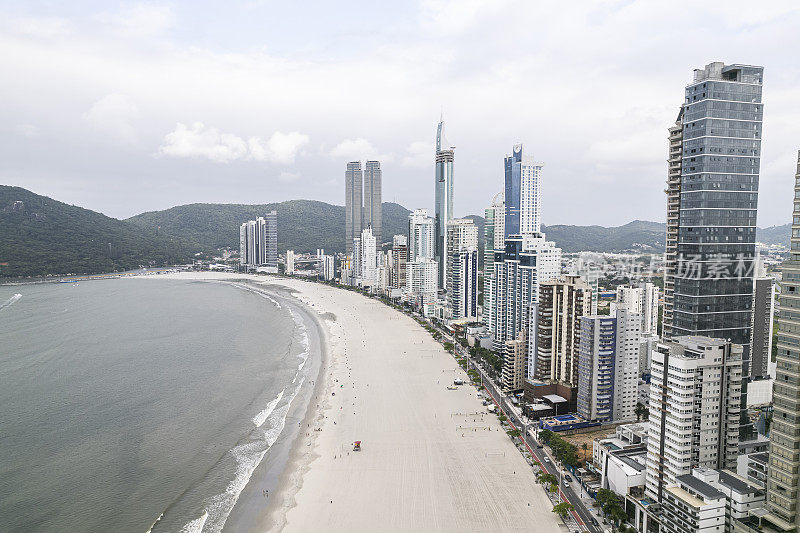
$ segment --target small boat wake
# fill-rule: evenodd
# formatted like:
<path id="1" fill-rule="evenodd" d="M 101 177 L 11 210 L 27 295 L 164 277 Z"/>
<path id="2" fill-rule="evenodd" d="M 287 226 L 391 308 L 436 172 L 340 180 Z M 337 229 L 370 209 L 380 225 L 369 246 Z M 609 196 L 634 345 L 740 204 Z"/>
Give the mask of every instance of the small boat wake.
<path id="1" fill-rule="evenodd" d="M 10 298 L 1 304 L 0 305 L 0 310 L 4 309 L 10 306 L 22 298 L 22 294 L 16 293 L 18 294 L 15 294 Z"/>

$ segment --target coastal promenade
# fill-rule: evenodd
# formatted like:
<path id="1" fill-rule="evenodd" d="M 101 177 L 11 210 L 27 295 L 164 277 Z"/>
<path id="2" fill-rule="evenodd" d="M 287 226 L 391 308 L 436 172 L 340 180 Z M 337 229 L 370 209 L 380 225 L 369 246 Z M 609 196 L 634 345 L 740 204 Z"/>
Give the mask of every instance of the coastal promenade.
<path id="1" fill-rule="evenodd" d="M 467 377 L 449 353 L 410 317 L 363 295 L 319 284 L 288 279 L 275 282 L 298 291 L 296 295 L 325 317 L 330 330 L 330 359 L 316 417 L 297 446 L 298 453 L 264 523 L 275 531 L 488 531 L 492 530 L 559 532 L 559 521 L 531 469 L 501 428 L 496 416 L 487 413 L 472 386 L 448 390 L 454 379 Z M 362 451 L 352 451 L 355 440 L 362 440 Z"/>

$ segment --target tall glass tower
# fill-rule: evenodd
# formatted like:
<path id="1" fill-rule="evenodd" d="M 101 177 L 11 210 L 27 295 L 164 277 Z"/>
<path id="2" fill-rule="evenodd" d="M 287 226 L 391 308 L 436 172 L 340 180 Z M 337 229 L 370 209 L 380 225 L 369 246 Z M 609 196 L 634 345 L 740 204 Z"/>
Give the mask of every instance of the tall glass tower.
<path id="1" fill-rule="evenodd" d="M 444 148 L 447 144 L 444 134 L 444 121 L 439 121 L 437 129 L 435 163 L 435 224 L 434 228 L 435 258 L 438 263 L 438 288 L 444 288 L 447 269 L 446 246 L 447 224 L 453 217 L 454 147 Z"/>
<path id="2" fill-rule="evenodd" d="M 797 172 L 795 176 L 791 247 L 789 259 L 783 263 L 778 324 L 777 349 L 777 366 L 773 392 L 774 410 L 770 436 L 769 463 L 767 486 L 767 503 L 770 514 L 764 517 L 766 521 L 776 526 L 779 531 L 796 531 L 800 524 L 800 515 L 798 511 L 798 492 L 800 488 L 800 388 L 798 377 L 800 373 L 800 151 L 798 157 Z"/>
<path id="3" fill-rule="evenodd" d="M 664 314 L 664 336 L 668 338 L 686 335 L 698 335 L 727 339 L 745 347 L 743 374 L 748 376 L 755 249 L 756 221 L 763 109 L 762 98 L 763 67 L 715 62 L 694 71 L 694 80 L 686 88 L 679 123 L 669 131 L 680 148 L 680 180 L 668 189 L 668 209 L 677 214 L 677 222 L 668 238 L 668 259 L 665 277 L 670 283 Z"/>
<path id="4" fill-rule="evenodd" d="M 345 181 L 345 248 L 348 255 L 353 255 L 353 243 L 355 238 L 360 238 L 362 229 L 363 217 L 363 175 L 360 161 L 347 162 Z"/>
<path id="5" fill-rule="evenodd" d="M 382 173 L 379 161 L 373 161 L 367 160 L 365 166 L 363 180 L 364 189 L 363 226 L 371 228 L 376 240 L 378 252 L 381 250 L 382 240 Z"/>

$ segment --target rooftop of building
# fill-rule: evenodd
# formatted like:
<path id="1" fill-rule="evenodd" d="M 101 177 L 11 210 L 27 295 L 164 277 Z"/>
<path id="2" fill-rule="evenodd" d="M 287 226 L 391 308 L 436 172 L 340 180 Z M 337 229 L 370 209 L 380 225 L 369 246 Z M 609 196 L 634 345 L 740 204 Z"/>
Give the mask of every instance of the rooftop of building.
<path id="1" fill-rule="evenodd" d="M 728 487 L 735 492 L 743 495 L 760 492 L 760 489 L 740 476 L 724 470 L 718 470 L 720 484 Z"/>
<path id="2" fill-rule="evenodd" d="M 670 493 L 674 496 L 688 505 L 694 508 L 698 509 L 707 504 L 704 501 L 694 496 L 685 490 L 678 486 L 671 486 L 673 487 L 668 487 L 664 490 Z"/>
<path id="3" fill-rule="evenodd" d="M 700 495 L 705 499 L 710 500 L 717 499 L 725 497 L 724 493 L 702 480 L 691 474 L 677 476 L 676 480 Z"/>

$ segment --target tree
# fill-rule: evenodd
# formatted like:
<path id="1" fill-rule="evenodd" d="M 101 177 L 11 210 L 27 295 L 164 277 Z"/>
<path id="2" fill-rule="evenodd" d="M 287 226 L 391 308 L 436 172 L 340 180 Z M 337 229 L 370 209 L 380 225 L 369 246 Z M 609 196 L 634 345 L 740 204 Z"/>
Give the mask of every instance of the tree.
<path id="1" fill-rule="evenodd" d="M 581 445 L 581 447 L 584 453 L 584 462 L 588 461 L 587 460 L 588 444 L 585 442 L 584 441 Z"/>
<path id="2" fill-rule="evenodd" d="M 557 504 L 553 507 L 552 512 L 558 514 L 560 517 L 565 518 L 569 512 L 573 510 L 574 506 L 567 502 L 562 502 Z"/>
<path id="3" fill-rule="evenodd" d="M 644 404 L 638 403 L 635 408 L 635 412 L 637 419 L 638 423 L 642 418 L 647 421 L 649 417 L 649 410 Z"/>
<path id="4" fill-rule="evenodd" d="M 554 434 L 551 430 L 544 429 L 539 432 L 539 437 L 540 441 L 546 444 L 549 444 L 550 439 L 554 436 Z"/>
<path id="5" fill-rule="evenodd" d="M 512 438 L 516 438 L 520 437 L 521 433 L 521 431 L 517 429 L 513 429 L 515 430 L 511 430 L 507 431 L 507 434 Z"/>
<path id="6" fill-rule="evenodd" d="M 445 342 L 443 345 L 444 349 L 449 352 L 453 352 L 452 351 L 454 347 L 453 343 L 449 342 Z"/>
<path id="7" fill-rule="evenodd" d="M 543 473 L 538 477 L 540 483 L 544 485 L 553 485 L 557 484 L 557 479 L 555 475 L 548 473 Z"/>

